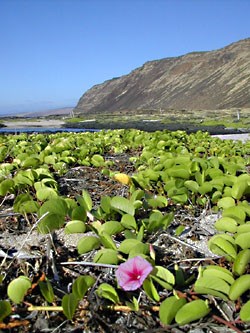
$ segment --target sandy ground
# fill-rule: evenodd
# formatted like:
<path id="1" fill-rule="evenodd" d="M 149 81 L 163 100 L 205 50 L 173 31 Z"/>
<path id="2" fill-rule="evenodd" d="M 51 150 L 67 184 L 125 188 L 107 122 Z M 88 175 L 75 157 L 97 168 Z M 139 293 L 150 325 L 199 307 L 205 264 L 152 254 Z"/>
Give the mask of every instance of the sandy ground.
<path id="1" fill-rule="evenodd" d="M 65 123 L 63 122 L 65 121 L 52 119 L 48 120 L 38 119 L 40 120 L 34 121 L 29 121 L 31 120 L 23 121 L 6 121 L 2 123 L 9 128 L 15 129 L 19 128 L 34 127 L 42 127 L 47 128 L 56 127 L 60 127 Z"/>
<path id="2" fill-rule="evenodd" d="M 214 135 L 212 136 L 217 137 L 221 139 L 236 140 L 240 140 L 244 142 L 247 142 L 245 141 L 250 140 L 250 133 L 245 133 L 241 134 L 234 134 L 218 135 Z"/>

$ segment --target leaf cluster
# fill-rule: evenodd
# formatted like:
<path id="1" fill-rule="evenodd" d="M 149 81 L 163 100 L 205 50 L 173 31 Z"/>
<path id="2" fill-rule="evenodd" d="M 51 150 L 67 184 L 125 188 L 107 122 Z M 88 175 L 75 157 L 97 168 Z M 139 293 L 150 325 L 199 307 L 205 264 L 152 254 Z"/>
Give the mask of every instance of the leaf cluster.
<path id="1" fill-rule="evenodd" d="M 164 325 L 169 325 L 175 320 L 177 324 L 183 325 L 207 316 L 212 308 L 208 296 L 213 296 L 225 301 L 242 299 L 250 289 L 249 267 L 250 259 L 250 176 L 246 169 L 250 162 L 250 149 L 249 142 L 222 141 L 203 132 L 187 135 L 184 131 L 148 133 L 136 130 L 117 130 L 92 133 L 66 133 L 29 135 L 25 134 L 5 136 L 0 137 L 0 197 L 4 200 L 9 196 L 14 197 L 13 210 L 32 220 L 37 220 L 37 228 L 40 233 L 48 234 L 62 228 L 66 234 L 79 233 L 83 235 L 76 245 L 79 256 L 90 255 L 91 263 L 100 265 L 109 265 L 112 269 L 129 258 L 140 255 L 154 265 L 154 270 L 143 283 L 142 290 L 151 302 L 159 305 L 159 319 Z M 192 207 L 197 206 L 204 208 L 209 204 L 213 211 L 222 213 L 214 225 L 218 232 L 208 242 L 209 249 L 226 260 L 225 268 L 215 265 L 200 268 L 199 275 L 185 274 L 192 278 L 188 279 L 179 267 L 171 271 L 158 263 L 158 258 L 150 239 L 154 233 L 168 230 L 174 218 L 174 207 L 187 206 Z M 121 182 L 129 191 L 128 197 L 118 196 L 102 196 L 99 207 L 94 207 L 90 194 L 85 190 L 73 197 L 65 197 L 60 194 L 57 179 L 73 166 L 90 166 L 102 170 L 115 181 Z M 77 278 L 73 283 L 71 291 L 60 300 L 65 317 L 71 320 L 80 301 L 96 281 L 91 275 L 85 275 Z M 31 288 L 32 282 L 28 277 L 21 275 L 8 284 L 8 300 L 0 300 L 0 319 L 2 320 L 11 313 L 11 302 L 22 303 Z M 105 157 L 107 153 L 119 154 L 133 151 L 141 153 L 129 158 L 134 165 L 137 172 L 129 175 L 109 170 L 114 163 Z M 111 283 L 100 283 L 95 290 L 97 296 L 115 304 L 122 304 L 121 292 L 115 280 Z M 55 302 L 53 287 L 49 279 L 39 284 L 40 292 L 48 303 Z M 178 288 L 189 292 L 192 288 L 200 298 L 191 301 L 188 297 L 178 297 L 177 292 Z M 129 300 L 125 304 L 133 311 L 138 311 L 140 305 L 138 299 L 129 294 Z M 249 302 L 245 302 L 240 313 L 241 320 L 249 321 Z"/>

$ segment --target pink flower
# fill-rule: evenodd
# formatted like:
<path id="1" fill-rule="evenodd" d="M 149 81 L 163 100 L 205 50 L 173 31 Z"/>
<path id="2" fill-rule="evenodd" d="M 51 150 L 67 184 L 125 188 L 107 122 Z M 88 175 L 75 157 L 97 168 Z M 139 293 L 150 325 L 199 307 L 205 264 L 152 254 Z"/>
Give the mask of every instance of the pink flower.
<path id="1" fill-rule="evenodd" d="M 123 289 L 127 291 L 131 290 L 135 290 L 139 288 L 143 283 L 143 282 L 153 269 L 152 265 L 146 260 L 139 256 L 136 256 L 119 265 L 119 267 L 116 272 L 116 275 L 119 286 Z"/>

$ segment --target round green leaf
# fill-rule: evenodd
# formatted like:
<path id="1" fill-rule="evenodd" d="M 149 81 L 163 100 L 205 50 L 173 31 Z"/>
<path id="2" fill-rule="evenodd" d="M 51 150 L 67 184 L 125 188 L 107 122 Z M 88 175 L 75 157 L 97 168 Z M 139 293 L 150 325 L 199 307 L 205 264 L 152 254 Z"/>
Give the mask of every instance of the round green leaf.
<path id="1" fill-rule="evenodd" d="M 103 156 L 96 154 L 92 156 L 91 161 L 92 164 L 97 167 L 102 166 L 106 165 L 105 164 L 105 161 L 103 157 Z"/>
<path id="2" fill-rule="evenodd" d="M 31 288 L 31 281 L 25 276 L 21 276 L 11 281 L 8 286 L 7 291 L 8 296 L 14 303 L 18 304 L 22 302 L 29 288 Z"/>
<path id="3" fill-rule="evenodd" d="M 72 286 L 72 292 L 76 297 L 79 300 L 81 300 L 85 295 L 88 289 L 95 283 L 95 279 L 91 276 L 87 275 L 81 275 L 83 276 L 79 276 L 74 282 Z"/>
<path id="4" fill-rule="evenodd" d="M 104 231 L 102 231 L 101 233 L 100 231 L 99 237 L 101 242 L 105 248 L 107 248 L 111 249 L 116 250 L 116 245 L 110 235 L 108 234 Z"/>
<path id="5" fill-rule="evenodd" d="M 155 267 L 152 273 L 151 274 L 152 279 L 156 281 L 158 283 L 163 287 L 168 290 L 172 290 L 175 283 L 175 278 L 174 276 L 168 269 L 161 266 L 155 266 Z"/>
<path id="6" fill-rule="evenodd" d="M 240 319 L 245 322 L 250 322 L 250 299 L 248 302 L 243 305 L 240 311 Z"/>
<path id="7" fill-rule="evenodd" d="M 79 220 L 72 220 L 67 223 L 64 229 L 65 234 L 82 233 L 84 233 L 86 230 L 86 226 L 84 222 Z"/>
<path id="8" fill-rule="evenodd" d="M 91 251 L 98 248 L 100 245 L 100 239 L 94 236 L 86 236 L 82 238 L 78 241 L 77 247 L 78 251 L 79 254 L 83 254 Z"/>
<path id="9" fill-rule="evenodd" d="M 133 247 L 139 244 L 141 244 L 143 243 L 136 239 L 125 239 L 125 240 L 121 242 L 119 249 L 120 252 L 127 254 L 129 254 L 129 253 Z"/>
<path id="10" fill-rule="evenodd" d="M 55 230 L 59 229 L 64 225 L 65 221 L 65 220 L 64 216 L 58 214 L 52 213 L 48 214 L 39 222 L 39 223 L 37 228 L 39 233 L 45 234 L 49 233 Z"/>
<path id="11" fill-rule="evenodd" d="M 235 238 L 235 243 L 241 247 L 243 249 L 250 249 L 250 232 L 245 232 L 247 233 L 242 233 L 238 234 Z"/>
<path id="12" fill-rule="evenodd" d="M 199 189 L 199 185 L 196 181 L 190 180 L 188 180 L 184 182 L 184 186 L 190 191 L 193 193 L 197 193 Z"/>
<path id="13" fill-rule="evenodd" d="M 137 230 L 137 224 L 135 219 L 134 216 L 133 216 L 129 214 L 125 214 L 122 216 L 121 223 L 124 228 Z"/>
<path id="14" fill-rule="evenodd" d="M 98 251 L 97 252 L 94 257 L 93 261 L 96 263 L 110 264 L 117 265 L 119 261 L 118 256 L 118 254 L 116 250 L 110 249 L 102 249 Z"/>
<path id="15" fill-rule="evenodd" d="M 5 196 L 14 186 L 14 181 L 11 179 L 7 179 L 3 180 L 0 184 L 0 196 Z"/>
<path id="16" fill-rule="evenodd" d="M 119 297 L 115 289 L 110 285 L 106 283 L 102 283 L 98 288 L 96 292 L 99 297 L 105 298 L 116 304 L 120 302 Z"/>
<path id="17" fill-rule="evenodd" d="M 149 245 L 144 243 L 140 243 L 136 245 L 131 248 L 129 252 L 129 258 L 131 258 L 137 256 L 143 256 L 148 254 L 149 252 Z"/>
<path id="18" fill-rule="evenodd" d="M 249 186 L 246 180 L 240 179 L 235 182 L 232 188 L 232 192 L 231 192 L 233 197 L 238 200 L 241 199 L 245 192 L 248 188 Z M 250 180 L 250 177 L 249 178 Z"/>
<path id="19" fill-rule="evenodd" d="M 55 189 L 48 187 L 42 187 L 36 191 L 36 196 L 39 201 L 45 201 L 54 198 L 58 197 L 57 191 Z"/>
<path id="20" fill-rule="evenodd" d="M 244 210 L 239 206 L 232 206 L 234 207 L 229 207 L 223 210 L 222 215 L 222 217 L 230 217 L 236 220 L 238 224 L 243 224 L 245 222 L 246 214 Z"/>
<path id="21" fill-rule="evenodd" d="M 189 179 L 190 175 L 189 170 L 188 170 L 182 166 L 175 166 L 175 167 L 168 169 L 167 172 L 170 177 L 185 179 Z"/>
<path id="22" fill-rule="evenodd" d="M 237 253 L 236 249 L 236 245 L 234 240 L 231 236 L 224 234 L 217 234 L 219 235 L 215 235 L 209 240 L 208 245 L 210 250 L 215 253 L 219 255 L 225 256 L 226 259 L 230 261 L 236 258 Z"/>
<path id="23" fill-rule="evenodd" d="M 171 324 L 180 308 L 187 302 L 185 298 L 178 298 L 175 296 L 170 296 L 161 303 L 159 311 L 159 317 L 161 322 L 165 325 L 169 325 Z"/>
<path id="24" fill-rule="evenodd" d="M 116 221 L 108 221 L 101 225 L 100 232 L 104 232 L 110 235 L 114 235 L 119 233 L 123 231 L 124 229 L 123 225 L 120 222 Z"/>
<path id="25" fill-rule="evenodd" d="M 82 196 L 84 200 L 85 203 L 85 207 L 87 211 L 91 211 L 93 205 L 91 197 L 89 193 L 85 190 L 82 191 Z"/>
<path id="26" fill-rule="evenodd" d="M 200 319 L 206 316 L 210 311 L 211 310 L 205 301 L 201 300 L 194 300 L 194 301 L 187 303 L 180 308 L 175 317 L 176 322 L 181 326 Z"/>
<path id="27" fill-rule="evenodd" d="M 215 228 L 220 231 L 227 231 L 231 233 L 235 233 L 237 230 L 237 220 L 236 222 L 233 218 L 227 217 L 223 217 L 219 219 L 218 219 L 215 224 Z"/>
<path id="28" fill-rule="evenodd" d="M 70 215 L 73 220 L 80 220 L 84 222 L 87 220 L 87 213 L 86 209 L 82 206 L 77 206 L 73 208 Z"/>
<path id="29" fill-rule="evenodd" d="M 218 207 L 224 209 L 235 206 L 235 200 L 231 197 L 224 197 L 220 199 L 217 204 Z"/>
<path id="30" fill-rule="evenodd" d="M 67 213 L 67 204 L 63 198 L 59 197 L 55 198 L 52 198 L 44 203 L 41 207 L 39 212 L 41 216 L 47 212 L 65 216 Z"/>
<path id="31" fill-rule="evenodd" d="M 135 210 L 133 203 L 132 203 L 126 198 L 118 196 L 116 196 L 111 199 L 111 207 L 115 209 L 131 215 L 134 216 Z"/>

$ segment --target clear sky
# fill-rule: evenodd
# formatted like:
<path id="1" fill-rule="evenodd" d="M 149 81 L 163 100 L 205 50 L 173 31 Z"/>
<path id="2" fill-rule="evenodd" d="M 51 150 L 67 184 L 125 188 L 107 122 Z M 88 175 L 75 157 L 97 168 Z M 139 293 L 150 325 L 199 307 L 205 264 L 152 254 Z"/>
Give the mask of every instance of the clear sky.
<path id="1" fill-rule="evenodd" d="M 0 0 L 0 114 L 12 112 L 21 112 L 60 107 L 75 106 L 78 100 L 85 91 L 95 85 L 109 79 L 126 74 L 150 60 L 179 56 L 192 51 L 207 51 L 217 49 L 244 38 L 250 37 L 250 25 L 249 21 L 250 5 L 250 0 Z"/>

